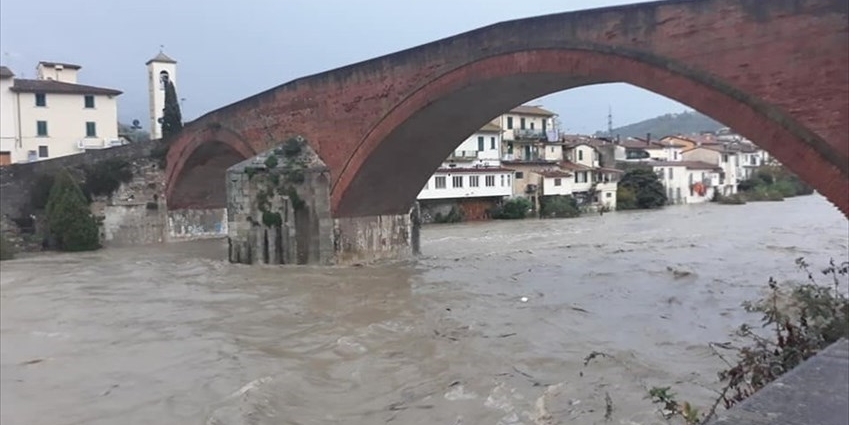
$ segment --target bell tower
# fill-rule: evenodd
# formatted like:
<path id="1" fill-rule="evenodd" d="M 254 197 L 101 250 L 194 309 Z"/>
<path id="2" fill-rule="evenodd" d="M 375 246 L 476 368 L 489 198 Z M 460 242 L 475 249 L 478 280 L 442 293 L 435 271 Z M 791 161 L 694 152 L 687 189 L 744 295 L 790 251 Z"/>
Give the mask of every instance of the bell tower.
<path id="1" fill-rule="evenodd" d="M 165 98 L 165 89 L 167 81 L 171 81 L 176 87 L 177 83 L 176 74 L 176 61 L 166 55 L 161 50 L 158 54 L 147 62 L 149 94 L 150 136 L 153 141 L 162 137 L 161 125 Z"/>

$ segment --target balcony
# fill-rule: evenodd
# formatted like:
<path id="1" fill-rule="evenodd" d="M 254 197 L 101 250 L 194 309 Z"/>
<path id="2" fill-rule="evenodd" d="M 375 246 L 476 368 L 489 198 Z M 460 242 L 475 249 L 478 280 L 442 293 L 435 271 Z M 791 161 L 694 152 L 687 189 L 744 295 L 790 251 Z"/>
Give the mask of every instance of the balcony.
<path id="1" fill-rule="evenodd" d="M 117 139 L 95 138 L 86 138 L 78 140 L 77 145 L 78 149 L 82 150 L 95 149 L 102 149 L 120 146 L 127 144 L 126 140 L 118 138 Z"/>
<path id="2" fill-rule="evenodd" d="M 478 159 L 478 151 L 474 150 L 457 150 L 452 153 L 448 158 L 448 160 L 463 161 L 470 161 Z"/>
<path id="3" fill-rule="evenodd" d="M 546 133 L 542 130 L 534 129 L 513 129 L 513 134 L 515 139 L 547 139 Z"/>

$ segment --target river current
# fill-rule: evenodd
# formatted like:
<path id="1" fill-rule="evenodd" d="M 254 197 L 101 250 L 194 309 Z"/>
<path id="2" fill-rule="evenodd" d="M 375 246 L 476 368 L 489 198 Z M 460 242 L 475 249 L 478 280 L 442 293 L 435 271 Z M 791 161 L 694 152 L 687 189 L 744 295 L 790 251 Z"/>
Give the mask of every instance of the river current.
<path id="1" fill-rule="evenodd" d="M 732 340 L 733 329 L 745 322 L 758 323 L 739 306 L 764 294 L 768 277 L 803 280 L 793 261 L 799 256 L 820 267 L 830 259 L 849 258 L 847 220 L 822 197 L 815 195 L 781 202 L 726 206 L 712 204 L 673 207 L 651 212 L 619 212 L 573 219 L 509 221 L 425 226 L 421 258 L 407 263 L 358 267 L 251 267 L 226 263 L 226 241 L 218 240 L 106 250 L 91 253 L 38 255 L 5 262 L 0 267 L 0 420 L 5 425 L 196 424 L 200 425 L 285 424 L 646 424 L 663 423 L 645 393 L 654 385 L 672 386 L 681 397 L 704 407 L 714 399 L 720 362 L 707 343 Z M 593 352 L 604 353 L 585 364 L 585 358 Z"/>

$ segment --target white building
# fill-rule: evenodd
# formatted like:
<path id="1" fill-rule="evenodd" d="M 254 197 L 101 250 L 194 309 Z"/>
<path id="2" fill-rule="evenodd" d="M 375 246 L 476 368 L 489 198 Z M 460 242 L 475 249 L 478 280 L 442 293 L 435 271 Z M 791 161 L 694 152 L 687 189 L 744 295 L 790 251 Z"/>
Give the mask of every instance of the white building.
<path id="1" fill-rule="evenodd" d="M 77 74 L 82 67 L 78 65 L 52 62 L 38 62 L 36 79 L 17 79 L 7 67 L 0 74 L 0 135 L 0 164 L 34 161 L 80 153 L 88 149 L 99 149 L 124 144 L 123 140 L 118 137 L 117 118 L 117 98 L 122 92 L 113 89 L 84 85 L 77 83 Z"/>
<path id="2" fill-rule="evenodd" d="M 555 151 L 549 152 L 545 148 L 550 148 L 552 143 L 558 142 L 557 131 L 554 125 L 555 113 L 533 105 L 523 105 L 514 108 L 491 121 L 504 130 L 502 136 L 503 143 L 502 152 L 502 159 L 506 161 L 534 161 L 557 155 Z"/>
<path id="3" fill-rule="evenodd" d="M 698 161 L 657 161 L 649 163 L 665 188 L 669 204 L 694 204 L 707 202 L 713 199 L 715 191 L 722 187 L 721 182 L 722 168 L 709 163 Z"/>
<path id="4" fill-rule="evenodd" d="M 162 138 L 161 123 L 165 101 L 165 88 L 168 81 L 171 81 L 176 87 L 177 83 L 176 72 L 176 64 L 177 62 L 160 51 L 156 56 L 146 62 L 148 72 L 148 76 L 150 131 L 151 139 L 155 140 Z"/>
<path id="5" fill-rule="evenodd" d="M 740 166 L 740 156 L 737 151 L 731 150 L 722 145 L 702 145 L 683 151 L 684 161 L 693 161 L 704 162 L 719 167 L 721 171 L 718 191 L 723 195 L 731 195 L 737 193 L 737 185 L 740 180 L 738 173 L 738 169 Z"/>
<path id="6" fill-rule="evenodd" d="M 428 200 L 443 199 L 509 197 L 512 193 L 512 180 L 513 170 L 495 166 L 489 167 L 483 166 L 465 168 L 455 167 L 441 167 L 430 178 L 418 196 L 418 200 Z"/>

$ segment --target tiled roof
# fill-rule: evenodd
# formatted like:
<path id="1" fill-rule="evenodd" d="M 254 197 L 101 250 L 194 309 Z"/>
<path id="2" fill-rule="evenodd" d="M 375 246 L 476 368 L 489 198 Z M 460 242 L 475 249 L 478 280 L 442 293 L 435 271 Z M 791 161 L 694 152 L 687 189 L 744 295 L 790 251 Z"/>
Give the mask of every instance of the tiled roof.
<path id="1" fill-rule="evenodd" d="M 574 174 L 572 174 L 563 170 L 537 170 L 532 172 L 534 172 L 543 176 L 547 178 L 557 178 L 570 177 Z"/>
<path id="2" fill-rule="evenodd" d="M 504 172 L 513 172 L 514 170 L 508 168 L 500 167 L 472 167 L 460 168 L 462 167 L 447 168 L 441 167 L 436 171 L 443 173 L 481 173 Z"/>
<path id="3" fill-rule="evenodd" d="M 598 171 L 614 173 L 618 173 L 620 174 L 624 173 L 624 171 L 619 169 L 613 168 L 608 168 L 602 167 L 597 169 Z"/>
<path id="4" fill-rule="evenodd" d="M 692 151 L 698 149 L 704 149 L 721 153 L 737 153 L 737 150 L 730 149 L 726 145 L 720 144 L 708 144 L 706 145 L 694 146 L 694 147 L 687 149 L 683 151 L 684 153 Z"/>
<path id="5" fill-rule="evenodd" d="M 704 162 L 700 161 L 652 161 L 647 164 L 654 166 L 659 166 L 674 167 L 681 166 L 685 167 L 689 169 L 714 170 L 721 170 L 721 168 L 717 165 Z"/>
<path id="6" fill-rule="evenodd" d="M 574 171 L 588 171 L 594 168 L 581 164 L 575 163 L 568 161 L 563 161 L 558 165 L 564 169 Z"/>
<path id="7" fill-rule="evenodd" d="M 39 64 L 40 65 L 47 67 L 51 67 L 60 66 L 64 68 L 70 69 L 77 70 L 81 69 L 81 66 L 79 65 L 67 63 L 57 62 L 44 61 L 40 61 Z"/>
<path id="8" fill-rule="evenodd" d="M 548 117 L 556 115 L 554 112 L 549 111 L 537 106 L 527 105 L 522 105 L 514 108 L 509 111 L 516 114 L 535 115 L 544 116 Z"/>
<path id="9" fill-rule="evenodd" d="M 536 165 L 557 165 L 557 161 L 549 160 L 537 159 L 539 160 L 503 160 L 501 164 L 518 166 L 525 165 L 529 166 Z"/>
<path id="10" fill-rule="evenodd" d="M 481 132 L 495 132 L 499 133 L 502 131 L 501 127 L 491 122 L 486 124 L 478 131 Z"/>
<path id="11" fill-rule="evenodd" d="M 51 93 L 74 94 L 103 95 L 111 95 L 113 96 L 122 94 L 122 92 L 117 90 L 106 88 L 83 85 L 50 80 L 16 79 L 11 90 L 17 92 L 28 92 L 32 93 L 36 92 Z"/>
<path id="12" fill-rule="evenodd" d="M 14 76 L 14 74 L 8 67 L 4 66 L 0 66 L 0 78 L 10 78 Z"/>
<path id="13" fill-rule="evenodd" d="M 160 51 L 155 57 L 149 60 L 144 64 L 148 66 L 151 62 L 170 63 L 176 64 L 177 62 L 173 59 L 166 55 L 162 52 Z"/>

